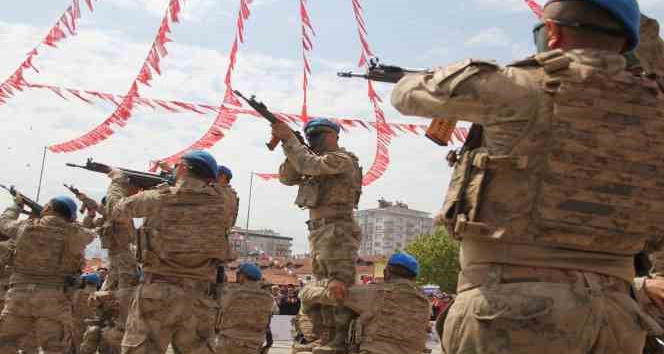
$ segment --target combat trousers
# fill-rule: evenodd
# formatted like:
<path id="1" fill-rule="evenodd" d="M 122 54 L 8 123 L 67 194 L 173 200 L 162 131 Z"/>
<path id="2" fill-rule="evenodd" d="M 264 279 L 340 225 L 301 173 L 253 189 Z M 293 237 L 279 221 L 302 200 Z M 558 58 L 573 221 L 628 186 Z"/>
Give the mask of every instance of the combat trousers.
<path id="1" fill-rule="evenodd" d="M 109 255 L 109 270 L 101 289 L 102 291 L 124 289 L 135 286 L 138 282 L 137 271 L 137 264 L 135 256 L 129 251 L 125 251 L 117 254 Z"/>
<path id="2" fill-rule="evenodd" d="M 223 334 L 219 336 L 218 341 L 215 346 L 215 353 L 220 354 L 257 354 L 260 348 L 260 345 L 246 343 L 236 340 L 225 337 L 224 338 Z"/>
<path id="3" fill-rule="evenodd" d="M 5 299 L 5 305 L 0 317 L 0 354 L 15 354 L 22 343 L 36 335 L 36 347 L 41 347 L 44 354 L 68 353 L 71 343 L 71 335 L 72 319 L 71 304 L 66 297 L 62 288 L 49 288 L 36 285 L 20 285 L 9 290 Z"/>
<path id="4" fill-rule="evenodd" d="M 569 282 L 507 282 L 490 283 L 459 293 L 445 320 L 442 336 L 443 353 L 450 354 L 476 353 L 481 354 L 600 354 L 605 353 L 642 354 L 647 330 L 657 327 L 630 296 L 629 284 L 618 279 L 593 273 L 570 271 L 558 271 L 569 278 Z"/>
<path id="5" fill-rule="evenodd" d="M 131 303 L 124 336 L 122 342 L 122 354 L 161 354 L 165 353 L 170 342 L 176 353 L 201 354 L 215 353 L 211 348 L 214 337 L 214 328 L 216 305 L 213 299 L 207 296 L 208 283 L 200 281 L 185 281 L 184 285 L 156 282 L 142 284 L 138 286 Z"/>
<path id="6" fill-rule="evenodd" d="M 313 220 L 308 222 L 310 232 L 309 237 L 310 248 L 313 254 L 313 274 L 318 279 L 333 279 L 344 283 L 350 286 L 356 282 L 356 262 L 361 236 L 361 230 L 352 218 L 343 218 L 336 220 L 326 221 Z M 311 314 L 313 322 L 321 323 L 324 328 L 320 331 L 328 338 L 321 338 L 322 345 L 329 345 L 337 331 L 343 332 L 347 331 L 347 326 L 350 322 L 351 318 L 347 316 L 347 312 L 324 304 L 320 312 Z"/>

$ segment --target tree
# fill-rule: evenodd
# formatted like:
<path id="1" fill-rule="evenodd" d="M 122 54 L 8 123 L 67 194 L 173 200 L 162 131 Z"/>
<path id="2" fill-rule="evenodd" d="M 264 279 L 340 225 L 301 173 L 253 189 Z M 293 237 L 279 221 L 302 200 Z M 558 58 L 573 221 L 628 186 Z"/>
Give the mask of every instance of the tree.
<path id="1" fill-rule="evenodd" d="M 442 291 L 455 293 L 457 284 L 457 278 L 460 270 L 459 259 L 459 242 L 448 236 L 444 228 L 440 227 L 433 234 L 427 235 L 420 235 L 406 247 L 406 251 L 418 259 L 420 266 L 420 273 L 418 277 L 418 283 L 422 285 L 427 284 L 435 284 L 440 286 Z"/>

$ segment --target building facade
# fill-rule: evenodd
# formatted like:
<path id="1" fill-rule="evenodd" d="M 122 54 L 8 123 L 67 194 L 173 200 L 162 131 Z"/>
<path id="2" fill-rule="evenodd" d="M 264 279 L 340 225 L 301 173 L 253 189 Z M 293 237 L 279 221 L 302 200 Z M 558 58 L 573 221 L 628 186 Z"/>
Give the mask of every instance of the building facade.
<path id="1" fill-rule="evenodd" d="M 231 232 L 230 241 L 232 251 L 240 257 L 263 255 L 267 255 L 273 257 L 290 257 L 292 252 L 292 244 L 293 238 L 289 237 L 285 237 L 271 230 L 250 230 L 234 227 Z"/>
<path id="2" fill-rule="evenodd" d="M 359 210 L 355 212 L 356 219 L 362 231 L 362 243 L 359 251 L 361 256 L 388 256 L 398 250 L 402 250 L 418 235 L 431 233 L 433 230 L 433 220 L 430 213 L 411 209 L 404 202 L 391 202 L 381 199 L 378 204 L 378 208 L 373 209 Z"/>

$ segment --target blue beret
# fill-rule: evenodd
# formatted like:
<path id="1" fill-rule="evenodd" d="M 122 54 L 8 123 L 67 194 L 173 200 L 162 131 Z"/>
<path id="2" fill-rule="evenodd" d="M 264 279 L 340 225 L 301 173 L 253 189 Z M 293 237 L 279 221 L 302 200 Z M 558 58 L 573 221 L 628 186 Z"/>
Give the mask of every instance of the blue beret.
<path id="1" fill-rule="evenodd" d="M 205 174 L 204 177 L 212 179 L 216 179 L 218 176 L 218 165 L 216 161 L 212 155 L 202 150 L 194 150 L 184 155 L 182 159 L 193 166 L 197 167 Z"/>
<path id="2" fill-rule="evenodd" d="M 638 46 L 640 34 L 640 21 L 641 15 L 639 6 L 636 0 L 585 0 L 598 6 L 604 9 L 610 13 L 623 24 L 628 39 L 629 45 L 627 51 L 632 51 Z M 549 0 L 546 5 L 554 2 L 558 2 L 562 0 Z"/>
<path id="3" fill-rule="evenodd" d="M 326 127 L 332 129 L 337 133 L 341 132 L 340 131 L 340 126 L 336 123 L 326 118 L 317 118 L 315 119 L 309 120 L 306 124 L 304 128 L 305 134 L 309 134 L 308 133 L 316 128 L 322 127 Z"/>
<path id="4" fill-rule="evenodd" d="M 77 206 L 73 199 L 70 198 L 66 196 L 59 196 L 52 199 L 51 202 L 54 202 L 59 204 L 62 205 L 67 213 L 67 218 L 71 220 L 75 220 L 76 216 Z"/>
<path id="5" fill-rule="evenodd" d="M 221 165 L 219 165 L 218 168 L 218 173 L 220 176 L 223 175 L 227 176 L 229 180 L 233 178 L 233 176 L 232 172 L 228 167 Z"/>
<path id="6" fill-rule="evenodd" d="M 91 284 L 93 284 L 98 285 L 100 282 L 101 281 L 99 277 L 96 273 L 87 273 L 89 274 L 84 274 L 80 276 L 81 281 Z"/>
<path id="7" fill-rule="evenodd" d="M 262 279 L 262 274 L 261 270 L 257 265 L 249 263 L 245 263 L 241 265 L 240 266 L 238 270 L 239 272 L 244 274 L 253 280 L 258 281 Z"/>
<path id="8" fill-rule="evenodd" d="M 394 253 L 390 258 L 387 265 L 400 266 L 412 272 L 416 277 L 419 273 L 419 265 L 417 261 L 414 257 L 409 254 L 405 253 Z"/>

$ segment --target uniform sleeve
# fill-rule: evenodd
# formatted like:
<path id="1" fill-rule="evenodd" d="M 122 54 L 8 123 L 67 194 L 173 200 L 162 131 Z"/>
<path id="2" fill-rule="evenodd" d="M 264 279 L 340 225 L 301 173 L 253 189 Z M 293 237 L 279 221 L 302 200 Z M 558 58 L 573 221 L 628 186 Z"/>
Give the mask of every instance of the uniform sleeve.
<path id="1" fill-rule="evenodd" d="M 96 227 L 95 222 L 95 217 L 87 214 L 86 212 L 86 214 L 81 224 L 82 224 L 82 226 L 88 229 L 92 229 Z"/>
<path id="2" fill-rule="evenodd" d="M 10 238 L 15 239 L 17 235 L 19 228 L 22 222 L 18 220 L 20 213 L 20 209 L 18 205 L 14 204 L 14 205 L 6 209 L 0 216 L 0 233 Z"/>
<path id="3" fill-rule="evenodd" d="M 316 304 L 331 305 L 342 305 L 349 308 L 356 313 L 361 314 L 372 309 L 374 293 L 373 288 L 368 286 L 354 286 L 349 289 L 347 297 L 341 302 L 336 301 L 335 299 L 331 298 L 324 283 L 311 283 L 304 287 L 300 294 L 303 310 L 305 313 Z"/>
<path id="4" fill-rule="evenodd" d="M 534 89 L 532 79 L 527 75 L 520 75 L 524 70 L 512 68 L 501 69 L 495 63 L 472 60 L 467 60 L 458 64 L 436 69 L 429 73 L 407 75 L 398 82 L 393 91 L 391 99 L 394 107 L 402 114 L 429 118 L 440 118 L 455 119 L 479 123 L 488 123 L 503 112 L 522 110 L 524 105 L 537 105 L 536 97 L 538 90 Z"/>
<path id="5" fill-rule="evenodd" d="M 343 173 L 352 170 L 353 166 L 352 158 L 344 153 L 336 152 L 328 153 L 321 156 L 311 152 L 295 138 L 292 138 L 282 144 L 285 153 L 289 162 L 298 174 L 310 176 L 334 175 Z"/>
<path id="6" fill-rule="evenodd" d="M 79 226 L 78 229 L 78 233 L 72 238 L 70 243 L 72 252 L 75 254 L 81 254 L 85 250 L 86 246 L 92 242 L 95 239 L 96 235 L 93 231 Z"/>
<path id="7" fill-rule="evenodd" d="M 116 221 L 129 218 L 140 218 L 149 216 L 155 213 L 158 209 L 162 193 L 157 189 L 140 192 L 132 196 L 128 196 L 130 188 L 128 179 L 124 176 L 118 176 L 113 178 L 107 192 L 107 217 L 112 220 Z"/>
<path id="8" fill-rule="evenodd" d="M 303 176 L 298 172 L 290 161 L 287 159 L 280 165 L 279 172 L 279 179 L 282 184 L 288 186 L 298 185 L 301 181 Z"/>

